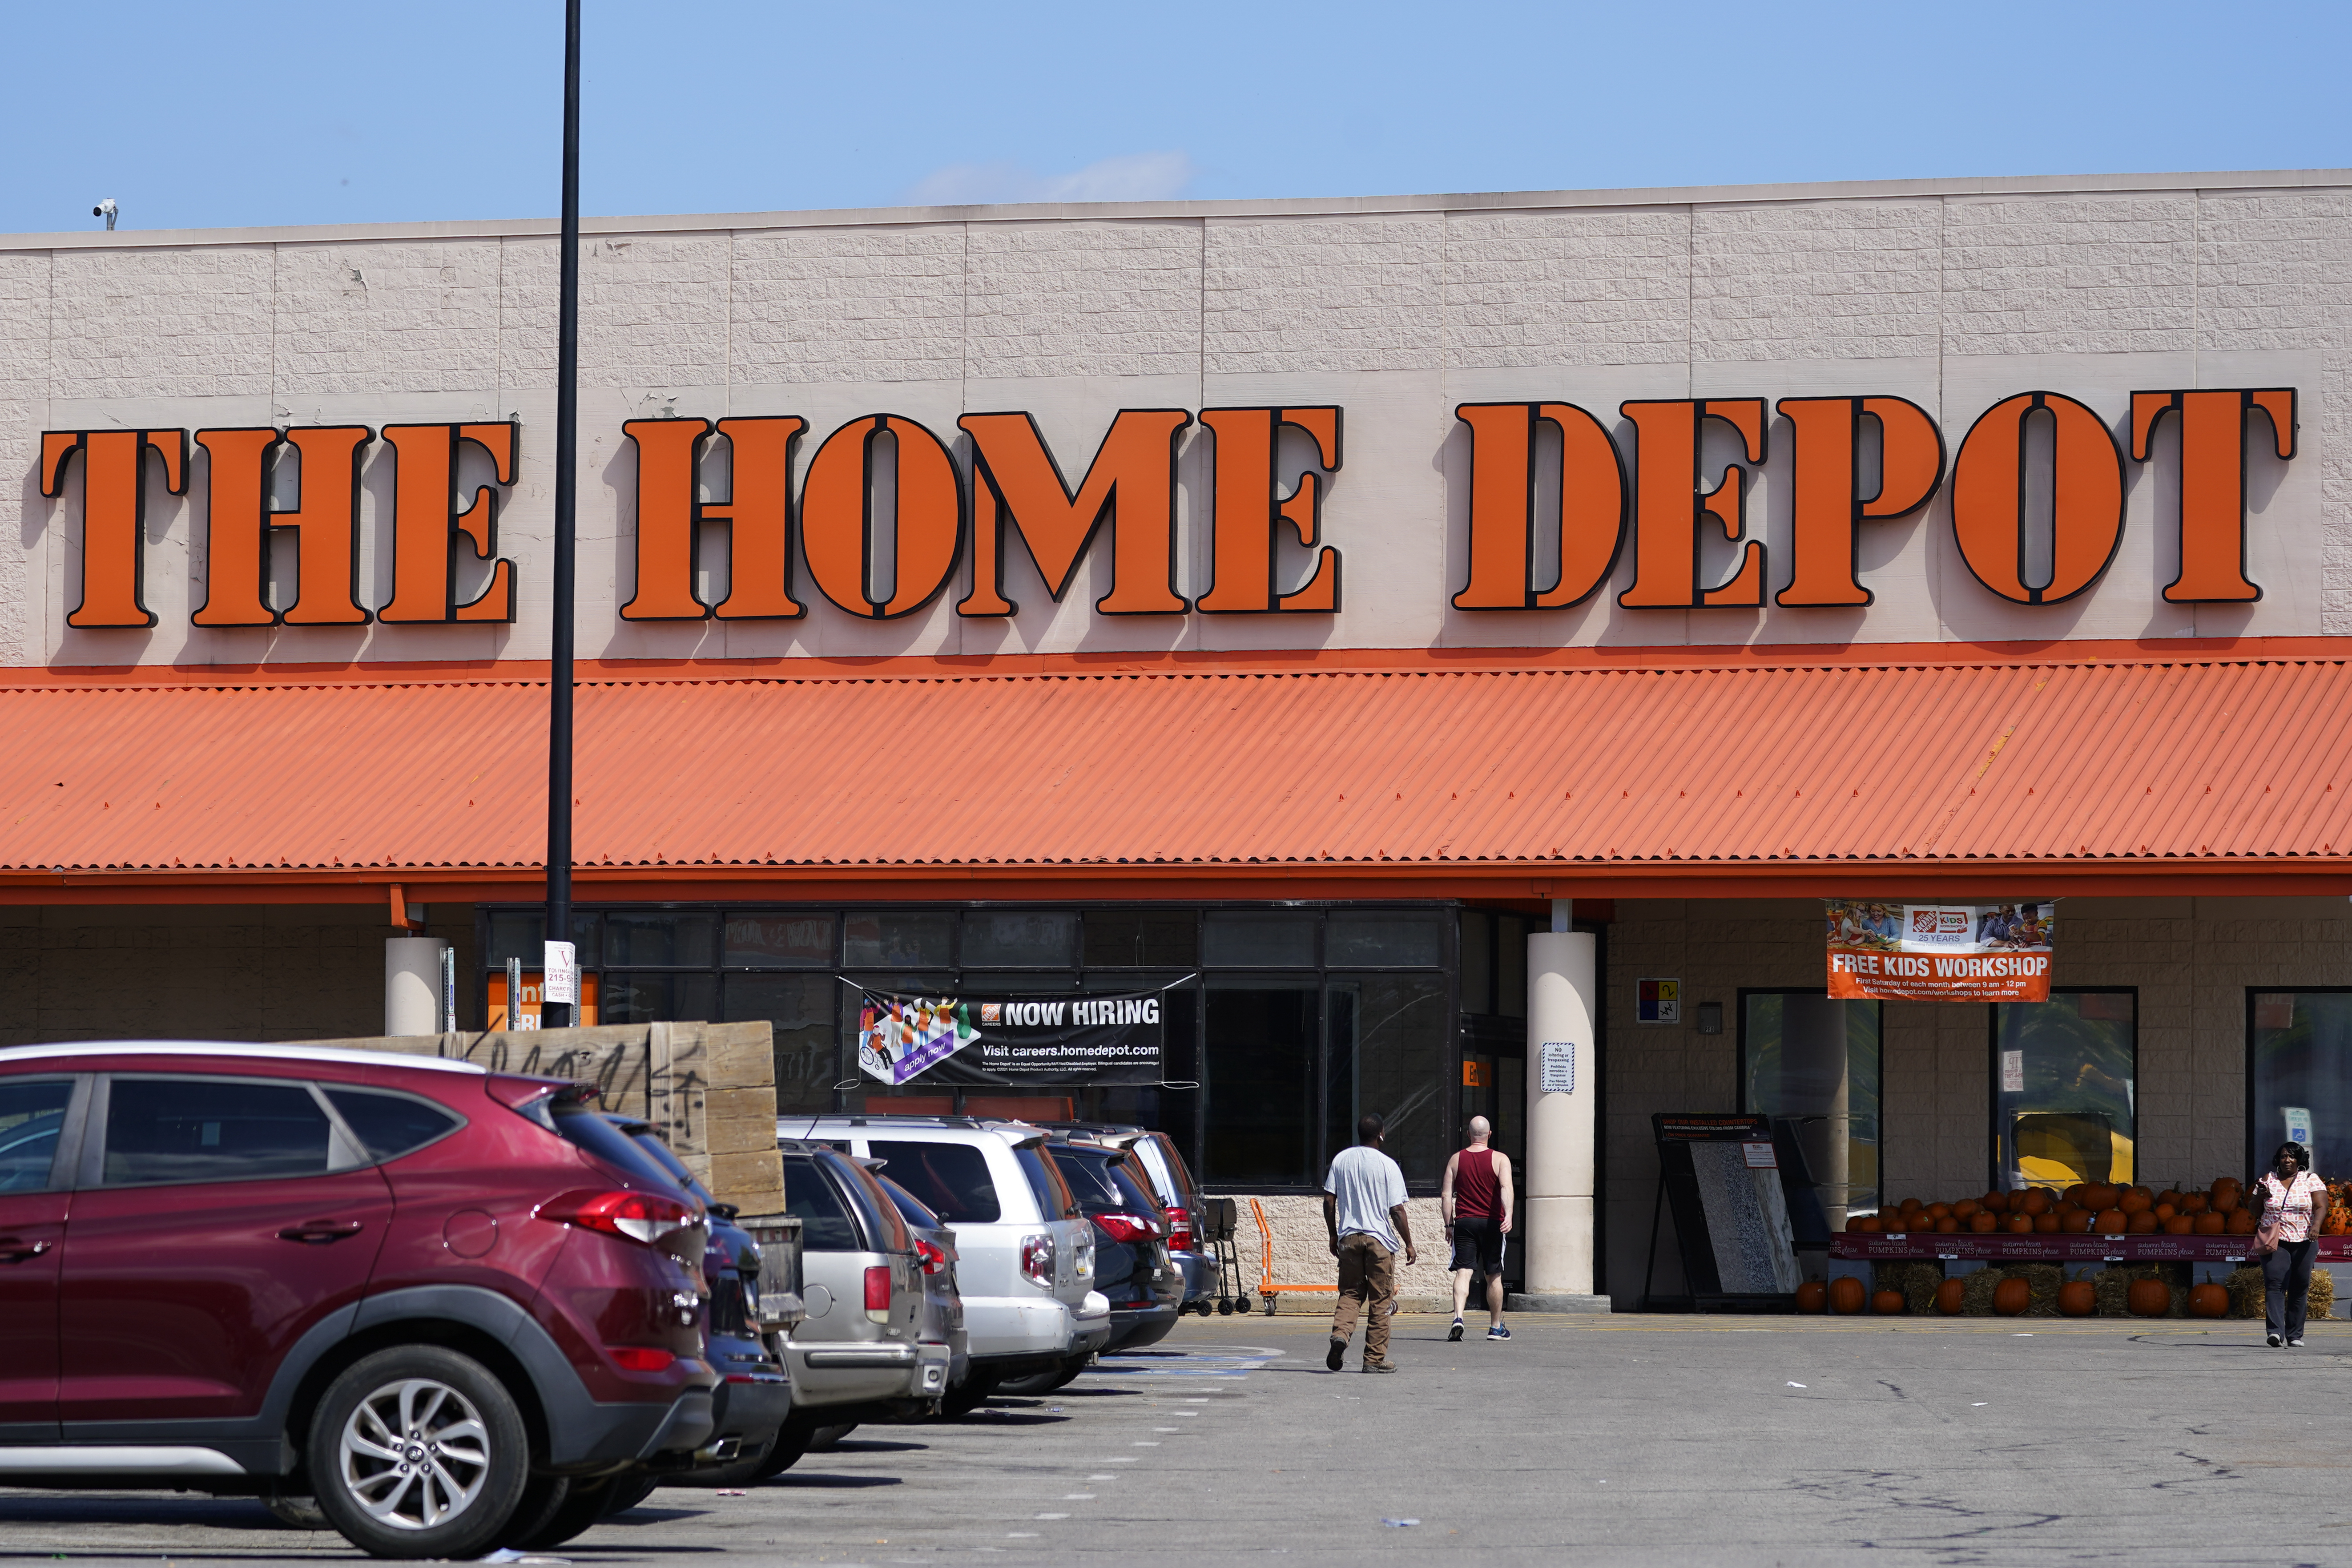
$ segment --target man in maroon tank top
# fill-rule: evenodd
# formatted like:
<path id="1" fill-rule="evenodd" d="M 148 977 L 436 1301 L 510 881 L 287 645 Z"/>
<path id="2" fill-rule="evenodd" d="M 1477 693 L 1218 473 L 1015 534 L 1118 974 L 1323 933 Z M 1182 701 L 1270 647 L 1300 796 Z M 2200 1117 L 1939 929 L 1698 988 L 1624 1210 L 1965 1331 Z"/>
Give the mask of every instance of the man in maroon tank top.
<path id="1" fill-rule="evenodd" d="M 1447 1339 L 1459 1342 L 1464 1336 L 1464 1314 L 1474 1273 L 1485 1274 L 1490 1324 L 1486 1338 L 1493 1342 L 1512 1337 L 1503 1320 L 1505 1292 L 1503 1271 L 1506 1239 L 1512 1227 L 1515 1194 L 1509 1158 L 1490 1147 L 1492 1126 L 1485 1117 L 1474 1117 L 1469 1124 L 1470 1145 L 1448 1160 L 1441 1195 L 1442 1210 L 1453 1247 L 1454 1315 Z"/>

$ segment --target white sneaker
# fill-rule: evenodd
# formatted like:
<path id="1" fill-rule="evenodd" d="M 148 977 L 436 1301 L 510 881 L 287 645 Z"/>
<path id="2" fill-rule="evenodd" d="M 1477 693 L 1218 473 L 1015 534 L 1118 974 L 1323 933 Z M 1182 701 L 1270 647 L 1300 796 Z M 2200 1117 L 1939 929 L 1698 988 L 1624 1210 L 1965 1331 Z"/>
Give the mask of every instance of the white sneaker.
<path id="1" fill-rule="evenodd" d="M 2305 1341 L 2300 1337 L 2288 1340 L 2286 1344 L 2291 1348 L 2304 1348 Z"/>

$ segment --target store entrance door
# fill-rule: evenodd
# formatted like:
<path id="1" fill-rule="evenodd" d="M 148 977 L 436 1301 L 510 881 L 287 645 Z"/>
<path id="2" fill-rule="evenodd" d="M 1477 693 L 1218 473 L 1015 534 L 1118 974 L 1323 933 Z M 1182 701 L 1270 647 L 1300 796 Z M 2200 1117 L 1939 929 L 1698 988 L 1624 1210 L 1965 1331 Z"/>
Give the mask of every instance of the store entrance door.
<path id="1" fill-rule="evenodd" d="M 1485 1116 L 1494 1127 L 1493 1146 L 1509 1158 L 1521 1214 L 1524 1210 L 1526 1104 L 1526 1060 L 1523 1025 L 1503 1029 L 1481 1028 L 1482 1020 L 1473 1020 L 1465 1026 L 1458 1127 L 1463 1146 L 1467 1144 L 1467 1126 L 1473 1116 Z M 1505 1270 L 1507 1288 L 1518 1289 L 1524 1283 L 1522 1247 L 1515 1244 L 1507 1247 Z M 1514 1242 L 1519 1230 L 1516 1215 Z"/>

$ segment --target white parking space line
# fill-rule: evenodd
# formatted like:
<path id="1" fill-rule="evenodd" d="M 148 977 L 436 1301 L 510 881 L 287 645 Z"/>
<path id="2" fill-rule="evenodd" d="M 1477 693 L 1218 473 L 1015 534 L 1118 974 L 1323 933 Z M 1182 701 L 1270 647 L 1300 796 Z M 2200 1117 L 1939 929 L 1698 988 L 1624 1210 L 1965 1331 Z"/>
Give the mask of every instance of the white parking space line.
<path id="1" fill-rule="evenodd" d="M 1103 1355 L 1089 1371 L 1090 1376 L 1116 1378 L 1168 1377 L 1240 1379 L 1286 1353 L 1280 1350 L 1267 1347 L 1220 1346 L 1202 1349 L 1154 1349 Z"/>

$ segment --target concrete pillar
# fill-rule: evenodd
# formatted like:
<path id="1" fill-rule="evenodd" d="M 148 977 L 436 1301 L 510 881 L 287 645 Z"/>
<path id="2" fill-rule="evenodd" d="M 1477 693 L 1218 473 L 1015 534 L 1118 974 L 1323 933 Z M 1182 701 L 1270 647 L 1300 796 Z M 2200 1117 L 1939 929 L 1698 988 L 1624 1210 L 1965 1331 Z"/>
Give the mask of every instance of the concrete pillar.
<path id="1" fill-rule="evenodd" d="M 1551 931 L 1528 936 L 1527 1158 L 1521 1184 L 1519 1225 L 1525 1251 L 1527 1294 L 1518 1300 L 1523 1310 L 1608 1311 L 1608 1299 L 1594 1295 L 1596 1114 L 1598 1072 L 1596 939 L 1569 931 L 1568 900 L 1556 900 Z M 1553 1046 L 1555 1064 L 1563 1043 L 1573 1049 L 1573 1088 L 1544 1090 L 1545 1045 Z"/>
<path id="2" fill-rule="evenodd" d="M 434 1035 L 443 1032 L 441 963 L 446 943 L 439 939 L 407 936 L 385 940 L 384 995 L 384 1033 L 388 1036 Z"/>

